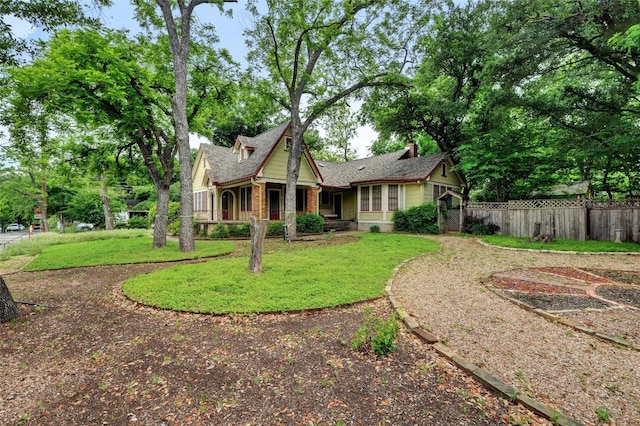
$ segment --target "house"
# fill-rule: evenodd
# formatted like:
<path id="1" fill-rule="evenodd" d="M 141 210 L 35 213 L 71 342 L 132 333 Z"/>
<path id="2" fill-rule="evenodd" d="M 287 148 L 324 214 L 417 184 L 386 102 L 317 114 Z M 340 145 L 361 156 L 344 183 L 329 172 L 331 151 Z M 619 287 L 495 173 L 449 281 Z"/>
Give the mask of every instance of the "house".
<path id="1" fill-rule="evenodd" d="M 466 184 L 462 175 L 452 169 L 454 164 L 449 156 L 443 153 L 427 156 L 418 156 L 415 144 L 411 144 L 405 150 L 339 164 L 322 161 L 315 161 L 305 146 L 297 186 L 297 212 L 302 213 L 310 212 L 320 214 L 330 221 L 349 221 L 360 230 L 367 230 L 375 224 L 384 232 L 393 228 L 392 218 L 395 211 L 428 202 L 434 202 L 447 191 L 460 192 Z M 239 136 L 232 148 L 201 144 L 193 166 L 194 212 L 196 221 L 203 225 L 222 222 L 247 222 L 252 215 L 259 219 L 284 220 L 284 195 L 286 183 L 286 167 L 291 140 L 289 123 L 285 123 L 253 138 Z M 459 202 L 458 198 L 448 197 L 449 207 L 456 207 Z"/>

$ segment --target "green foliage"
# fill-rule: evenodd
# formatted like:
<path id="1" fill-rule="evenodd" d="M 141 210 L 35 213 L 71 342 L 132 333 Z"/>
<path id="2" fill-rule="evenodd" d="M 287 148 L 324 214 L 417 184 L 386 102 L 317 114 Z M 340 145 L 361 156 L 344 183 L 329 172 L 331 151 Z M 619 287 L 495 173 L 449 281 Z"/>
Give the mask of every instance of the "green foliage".
<path id="1" fill-rule="evenodd" d="M 369 229 L 371 233 L 379 233 L 380 231 L 380 227 L 378 225 L 374 225 L 369 228 Z"/>
<path id="2" fill-rule="evenodd" d="M 148 219 L 142 216 L 133 216 L 128 220 L 127 224 L 129 229 L 146 229 L 150 226 L 149 225 Z"/>
<path id="3" fill-rule="evenodd" d="M 394 225 L 394 229 L 399 232 L 405 232 L 419 234 L 437 234 L 440 232 L 437 224 L 438 216 L 437 206 L 433 203 L 425 203 L 421 205 L 412 207 L 406 210 L 399 210 L 395 212 L 393 217 Z"/>
<path id="4" fill-rule="evenodd" d="M 478 218 L 471 216 L 466 216 L 463 220 L 463 227 L 462 232 L 475 235 L 492 235 L 496 233 L 500 228 L 496 225 L 491 223 L 485 224 L 486 218 Z"/>
<path id="5" fill-rule="evenodd" d="M 266 236 L 283 236 L 284 234 L 284 225 L 285 225 L 284 221 L 269 221 L 268 223 Z"/>
<path id="6" fill-rule="evenodd" d="M 176 219 L 168 224 L 167 228 L 167 232 L 171 235 L 176 236 L 179 234 L 180 227 L 180 223 L 179 219 Z"/>
<path id="7" fill-rule="evenodd" d="M 236 237 L 249 238 L 251 232 L 249 223 L 243 223 L 241 224 L 228 224 L 229 237 Z"/>
<path id="8" fill-rule="evenodd" d="M 399 330 L 399 323 L 398 319 L 395 315 L 386 320 L 367 314 L 363 320 L 363 324 L 356 332 L 351 342 L 351 348 L 354 350 L 365 351 L 370 350 L 377 355 L 386 356 L 396 349 L 395 341 Z"/>
<path id="9" fill-rule="evenodd" d="M 180 213 L 180 203 L 176 201 L 171 201 L 168 206 L 168 224 L 172 224 L 179 219 Z M 155 217 L 156 213 L 157 205 L 155 205 L 150 208 L 148 215 L 149 221 L 151 223 L 155 222 Z"/>
<path id="10" fill-rule="evenodd" d="M 323 232 L 324 220 L 320 215 L 312 213 L 308 213 L 296 217 L 296 221 L 297 231 L 303 233 L 319 233 Z"/>
<path id="11" fill-rule="evenodd" d="M 123 284 L 123 289 L 127 297 L 151 305 L 168 309 L 208 313 L 219 313 L 278 312 L 336 306 L 381 296 L 390 273 L 402 261 L 417 254 L 437 250 L 438 246 L 435 241 L 413 236 L 394 234 L 361 234 L 361 240 L 354 243 L 315 248 L 310 248 L 304 243 L 281 244 L 282 251 L 263 255 L 263 274 L 256 275 L 247 269 L 247 257 L 235 258 L 223 258 L 200 264 L 174 266 L 135 277 Z"/>
<path id="12" fill-rule="evenodd" d="M 228 238 L 230 235 L 229 229 L 226 224 L 222 223 L 217 223 L 213 228 L 209 234 L 209 238 L 216 239 L 221 239 Z"/>

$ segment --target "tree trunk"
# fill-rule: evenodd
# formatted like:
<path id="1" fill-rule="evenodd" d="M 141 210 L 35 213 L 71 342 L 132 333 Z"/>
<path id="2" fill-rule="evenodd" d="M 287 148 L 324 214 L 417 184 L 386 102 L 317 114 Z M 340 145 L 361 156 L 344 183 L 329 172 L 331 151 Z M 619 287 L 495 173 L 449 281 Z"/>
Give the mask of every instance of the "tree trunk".
<path id="1" fill-rule="evenodd" d="M 15 318 L 19 315 L 19 310 L 15 303 L 13 298 L 8 289 L 3 279 L 0 275 L 0 323 L 8 322 Z"/>
<path id="2" fill-rule="evenodd" d="M 160 183 L 156 185 L 157 198 L 156 205 L 156 213 L 154 223 L 153 248 L 157 248 L 166 247 L 168 222 L 169 194 L 169 186 Z"/>
<path id="3" fill-rule="evenodd" d="M 58 225 L 58 229 L 59 233 L 64 233 L 65 229 L 64 218 L 62 215 L 63 214 L 58 214 L 57 217 Z"/>
<path id="4" fill-rule="evenodd" d="M 263 244 L 265 239 L 269 221 L 267 219 L 263 219 L 258 222 L 254 216 L 250 216 L 251 246 L 249 264 L 249 269 L 256 274 L 262 272 L 262 264 Z"/>
<path id="5" fill-rule="evenodd" d="M 296 225 L 296 195 L 297 183 L 299 175 L 301 161 L 301 157 L 303 153 L 302 144 L 302 127 L 298 120 L 293 119 L 291 124 L 292 138 L 292 142 L 289 154 L 287 166 L 287 182 L 285 196 L 285 223 L 287 227 L 287 231 L 288 241 L 292 241 L 296 239 L 297 230 Z"/>
<path id="6" fill-rule="evenodd" d="M 101 183 L 101 200 L 103 208 L 103 212 L 105 220 L 105 230 L 111 230 L 115 229 L 113 215 L 109 203 L 110 203 L 110 199 L 108 195 L 108 188 L 106 184 L 106 178 L 104 176 L 97 178 Z"/>
<path id="7" fill-rule="evenodd" d="M 541 223 L 537 222 L 534 225 L 534 231 L 532 239 L 534 239 L 534 240 L 540 236 L 541 232 Z"/>

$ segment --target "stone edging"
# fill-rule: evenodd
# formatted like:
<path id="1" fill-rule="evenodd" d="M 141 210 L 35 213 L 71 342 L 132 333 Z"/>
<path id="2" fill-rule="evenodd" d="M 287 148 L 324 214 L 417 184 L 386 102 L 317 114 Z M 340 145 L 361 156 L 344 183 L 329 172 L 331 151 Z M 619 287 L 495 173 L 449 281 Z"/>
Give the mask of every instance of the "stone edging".
<path id="1" fill-rule="evenodd" d="M 402 308 L 393 294 L 392 287 L 393 281 L 399 272 L 401 268 L 419 256 L 415 256 L 403 262 L 394 269 L 391 277 L 387 281 L 385 292 L 394 309 L 405 325 L 408 328 L 427 344 L 431 344 L 434 350 L 452 362 L 461 369 L 488 388 L 492 389 L 513 402 L 517 402 L 531 410 L 551 420 L 556 424 L 562 426 L 585 426 L 584 424 L 562 414 L 548 406 L 524 394 L 514 387 L 505 383 L 487 371 L 477 366 L 453 351 L 451 348 L 440 342 L 436 336 L 419 326 L 419 322 Z M 600 337 L 598 333 L 592 332 Z"/>
<path id="2" fill-rule="evenodd" d="M 565 254 L 578 255 L 621 255 L 636 256 L 640 256 L 640 252 L 585 252 L 571 251 L 549 250 L 507 247 L 491 244 L 484 241 L 479 238 L 476 238 L 476 241 L 480 244 L 486 247 L 495 248 L 504 250 L 517 251 L 535 252 L 542 253 Z"/>

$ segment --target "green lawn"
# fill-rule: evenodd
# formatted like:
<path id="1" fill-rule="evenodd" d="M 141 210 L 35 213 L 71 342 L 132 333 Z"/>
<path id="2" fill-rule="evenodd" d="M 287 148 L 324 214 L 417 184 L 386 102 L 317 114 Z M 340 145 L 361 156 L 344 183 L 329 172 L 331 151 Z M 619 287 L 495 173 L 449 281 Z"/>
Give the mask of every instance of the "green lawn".
<path id="1" fill-rule="evenodd" d="M 98 265 L 172 261 L 215 256 L 234 252 L 234 244 L 227 241 L 197 241 L 195 252 L 180 252 L 178 243 L 174 241 L 167 241 L 167 246 L 163 248 L 153 249 L 152 244 L 152 238 L 147 236 L 132 236 L 126 238 L 102 239 L 96 239 L 88 241 L 52 244 L 44 247 L 36 258 L 24 267 L 25 271 L 30 271 Z"/>
<path id="2" fill-rule="evenodd" d="M 165 309 L 206 313 L 236 313 L 292 311 L 336 306 L 378 297 L 383 294 L 386 281 L 395 267 L 404 260 L 416 255 L 437 250 L 439 246 L 435 241 L 415 236 L 370 233 L 361 235 L 361 240 L 354 243 L 270 254 L 263 256 L 263 274 L 253 274 L 248 269 L 248 257 L 218 259 L 203 263 L 171 267 L 133 278 L 124 283 L 123 289 L 126 296 L 139 302 Z"/>
<path id="3" fill-rule="evenodd" d="M 515 237 L 499 235 L 492 235 L 488 236 L 482 236 L 481 239 L 486 242 L 497 246 L 541 250 L 573 251 L 580 252 L 640 252 L 640 244 L 629 242 L 618 243 L 607 241 L 582 241 L 563 239 L 556 239 L 551 243 L 529 242 L 530 238 L 524 237 Z"/>

